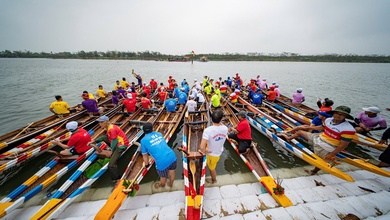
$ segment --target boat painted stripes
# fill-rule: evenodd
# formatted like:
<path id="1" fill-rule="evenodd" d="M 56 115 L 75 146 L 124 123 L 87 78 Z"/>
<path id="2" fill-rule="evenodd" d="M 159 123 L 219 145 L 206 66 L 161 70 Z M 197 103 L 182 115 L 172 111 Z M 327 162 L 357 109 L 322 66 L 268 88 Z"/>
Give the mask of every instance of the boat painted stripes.
<path id="1" fill-rule="evenodd" d="M 184 118 L 183 138 L 182 145 L 182 157 L 184 181 L 185 205 L 185 215 L 187 220 L 197 220 L 201 219 L 203 203 L 203 197 L 205 188 L 206 166 L 206 156 L 200 153 L 199 153 L 203 132 L 209 122 L 207 103 L 203 103 L 197 111 L 193 112 L 187 112 Z"/>
<path id="2" fill-rule="evenodd" d="M 24 166 L 29 161 L 45 152 L 52 148 L 56 146 L 51 143 L 52 139 L 62 140 L 69 137 L 72 134 L 64 128 L 61 127 L 57 132 L 58 133 L 49 138 L 46 138 L 40 142 L 31 145 L 23 150 L 21 154 L 14 158 L 9 158 L 0 160 L 0 185 L 9 180 L 12 176 L 16 174 L 18 170 L 15 168 Z M 87 129 L 95 124 L 96 117 L 91 117 L 85 114 L 81 119 L 80 117 L 78 121 L 83 127 Z M 106 110 L 106 115 L 110 116 L 119 110 L 120 106 L 115 107 L 112 105 L 105 105 Z"/>
<path id="3" fill-rule="evenodd" d="M 108 163 L 103 166 L 94 174 L 89 178 L 83 173 L 75 180 L 73 179 L 66 182 L 73 184 L 68 184 L 61 186 L 61 191 L 51 197 L 49 201 L 44 204 L 34 215 L 31 219 L 51 219 L 56 217 L 64 210 L 78 197 L 86 190 L 107 171 L 108 167 Z M 141 122 L 154 121 L 159 112 L 149 111 L 144 111 L 139 109 L 127 118 L 120 126 L 125 133 L 129 140 L 129 145 L 121 155 L 122 156 L 128 151 L 135 141 L 141 137 L 143 133 L 140 128 Z M 126 114 L 120 114 L 125 117 L 129 115 Z"/>
<path id="4" fill-rule="evenodd" d="M 276 189 L 283 186 L 278 185 L 264 160 L 260 154 L 257 148 L 257 144 L 252 142 L 252 149 L 247 153 L 239 153 L 238 148 L 235 141 L 229 138 L 228 140 L 233 148 L 250 170 L 256 178 L 264 187 L 267 191 L 281 206 L 286 207 L 293 205 L 289 198 L 284 193 L 278 193 Z M 222 109 L 224 113 L 223 123 L 228 126 L 231 126 L 235 127 L 239 122 L 239 120 L 229 105 L 225 105 Z"/>
<path id="5" fill-rule="evenodd" d="M 79 112 L 71 113 L 67 116 L 63 116 L 52 115 L 38 121 L 30 123 L 26 126 L 7 133 L 0 136 L 0 154 L 15 147 L 29 140 L 39 136 L 39 135 L 60 125 L 67 121 L 72 121 L 79 120 L 79 118 L 86 114 L 86 110 L 83 110 Z M 100 106 L 106 105 L 111 103 L 111 98 L 109 97 L 97 104 Z M 72 109 L 76 109 L 76 106 L 71 108 Z"/>
<path id="6" fill-rule="evenodd" d="M 96 215 L 94 219 L 97 220 L 108 219 L 112 219 L 115 214 L 127 197 L 129 193 L 133 196 L 135 196 L 137 191 L 133 186 L 136 184 L 138 185 L 154 163 L 154 159 L 150 157 L 149 162 L 150 166 L 146 169 L 143 164 L 143 159 L 141 153 L 137 150 L 128 165 L 121 179 L 117 184 L 115 188 L 107 200 L 105 204 L 99 211 Z M 164 109 L 157 117 L 153 122 L 153 130 L 161 133 L 164 137 L 166 142 L 168 142 L 176 130 L 180 123 L 184 115 L 186 109 L 186 105 L 179 105 L 177 112 L 168 112 Z M 130 186 L 126 187 L 124 185 L 125 180 L 126 182 L 131 181 Z"/>

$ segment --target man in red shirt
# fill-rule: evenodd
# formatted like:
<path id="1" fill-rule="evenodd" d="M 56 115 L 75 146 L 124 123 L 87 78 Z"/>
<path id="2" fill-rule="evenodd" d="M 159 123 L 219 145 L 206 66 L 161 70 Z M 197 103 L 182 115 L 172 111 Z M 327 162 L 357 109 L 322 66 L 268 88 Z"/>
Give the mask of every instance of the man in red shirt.
<path id="1" fill-rule="evenodd" d="M 238 114 L 238 118 L 240 121 L 236 127 L 230 127 L 229 129 L 229 133 L 228 137 L 238 142 L 238 145 L 239 153 L 248 153 L 251 147 L 252 138 L 251 135 L 251 129 L 249 123 L 246 118 L 246 111 L 241 110 Z"/>
<path id="2" fill-rule="evenodd" d="M 96 152 L 97 155 L 105 157 L 109 157 L 111 158 L 108 165 L 108 170 L 110 171 L 111 179 L 116 182 L 122 176 L 119 172 L 117 162 L 121 155 L 124 151 L 129 145 L 129 141 L 122 129 L 115 125 L 110 123 L 108 116 L 102 116 L 96 120 L 99 124 L 101 128 L 103 128 L 107 130 L 106 134 L 88 143 L 88 145 L 98 143 L 104 141 L 111 147 L 111 151 L 104 150 L 100 153 Z"/>
<path id="3" fill-rule="evenodd" d="M 132 94 L 128 93 L 127 96 L 127 100 L 126 98 L 123 102 L 122 112 L 123 111 L 125 107 L 128 113 L 132 113 L 136 111 L 136 102 L 137 104 L 136 100 L 133 99 Z"/>
<path id="4" fill-rule="evenodd" d="M 157 89 L 157 85 L 158 85 L 156 81 L 155 82 L 154 78 L 151 78 L 151 80 L 149 84 L 151 88 L 152 92 L 153 92 Z"/>
<path id="5" fill-rule="evenodd" d="M 142 96 L 141 101 L 142 109 L 150 109 L 152 105 L 152 102 L 147 98 L 147 94 L 144 92 L 140 95 Z"/>
<path id="6" fill-rule="evenodd" d="M 277 92 L 273 90 L 276 88 L 274 86 L 270 86 L 270 90 L 268 92 L 267 97 L 268 101 L 274 102 L 276 98 L 277 94 Z"/>
<path id="7" fill-rule="evenodd" d="M 161 91 L 159 93 L 159 98 L 162 103 L 165 101 L 168 95 L 168 93 L 164 90 L 166 89 L 161 89 Z"/>
<path id="8" fill-rule="evenodd" d="M 52 141 L 52 144 L 57 145 L 65 149 L 60 152 L 61 157 L 62 156 L 69 156 L 82 154 L 87 151 L 91 148 L 88 144 L 91 140 L 91 136 L 90 135 L 86 130 L 81 127 L 78 127 L 78 123 L 75 121 L 71 121 L 66 124 L 66 129 L 71 132 L 72 132 L 72 134 L 69 139 L 59 140 L 56 140 Z M 61 142 L 62 141 L 67 141 L 65 140 L 69 140 L 68 141 L 66 145 Z"/>

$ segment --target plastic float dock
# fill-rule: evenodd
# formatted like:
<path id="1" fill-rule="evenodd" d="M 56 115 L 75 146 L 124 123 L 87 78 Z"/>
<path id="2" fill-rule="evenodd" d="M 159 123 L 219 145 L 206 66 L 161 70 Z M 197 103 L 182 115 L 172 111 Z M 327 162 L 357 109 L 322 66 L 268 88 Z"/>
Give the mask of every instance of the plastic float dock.
<path id="1" fill-rule="evenodd" d="M 283 186 L 287 195 L 294 205 L 286 208 L 280 207 L 268 193 L 262 192 L 260 183 L 255 179 L 251 173 L 218 176 L 218 184 L 207 184 L 205 189 L 202 219 L 229 219 L 233 220 L 268 219 L 343 219 L 347 214 L 352 214 L 361 219 L 390 219 L 390 178 L 381 176 L 343 164 L 337 167 L 346 172 L 354 178 L 356 182 L 348 182 L 320 171 L 318 175 L 307 176 L 303 169 L 312 167 L 303 167 L 288 169 L 277 169 L 271 170 L 272 174 L 283 179 Z M 152 183 L 141 184 L 137 196 L 128 198 L 113 219 L 155 219 L 162 220 L 185 219 L 184 210 L 185 200 L 182 180 L 176 180 L 172 189 L 167 188 L 158 190 L 152 189 Z M 105 203 L 105 199 L 110 195 L 112 187 L 96 189 L 91 189 L 79 197 L 78 201 L 67 208 L 57 219 L 76 220 L 92 220 L 94 216 Z M 3 219 L 29 219 L 41 206 L 46 200 L 44 193 L 38 195 L 25 204 L 23 208 L 15 210 Z"/>

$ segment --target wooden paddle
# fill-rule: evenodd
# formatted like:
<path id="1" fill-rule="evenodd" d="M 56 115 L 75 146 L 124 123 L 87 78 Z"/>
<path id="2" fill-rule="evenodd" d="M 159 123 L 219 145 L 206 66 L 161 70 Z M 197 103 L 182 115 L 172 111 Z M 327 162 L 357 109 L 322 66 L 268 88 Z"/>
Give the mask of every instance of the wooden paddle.
<path id="1" fill-rule="evenodd" d="M 192 174 L 193 182 L 193 186 L 196 192 L 196 184 L 195 177 L 196 169 L 196 165 L 194 160 L 191 160 L 190 163 L 190 170 Z M 194 203 L 194 207 L 195 209 L 199 209 L 199 205 L 197 204 L 197 200 L 195 196 Z"/>
<path id="2" fill-rule="evenodd" d="M 27 126 L 21 131 L 11 139 L 9 140 L 11 141 L 15 139 L 16 138 L 25 131 L 33 124 L 35 123 L 33 122 L 31 123 Z"/>

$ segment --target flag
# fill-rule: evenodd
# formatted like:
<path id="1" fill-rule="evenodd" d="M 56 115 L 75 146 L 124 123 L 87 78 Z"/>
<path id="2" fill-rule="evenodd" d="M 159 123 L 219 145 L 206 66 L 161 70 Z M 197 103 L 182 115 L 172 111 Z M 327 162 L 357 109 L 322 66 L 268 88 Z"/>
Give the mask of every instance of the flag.
<path id="1" fill-rule="evenodd" d="M 195 54 L 193 50 L 192 51 L 192 56 L 195 56 Z"/>

